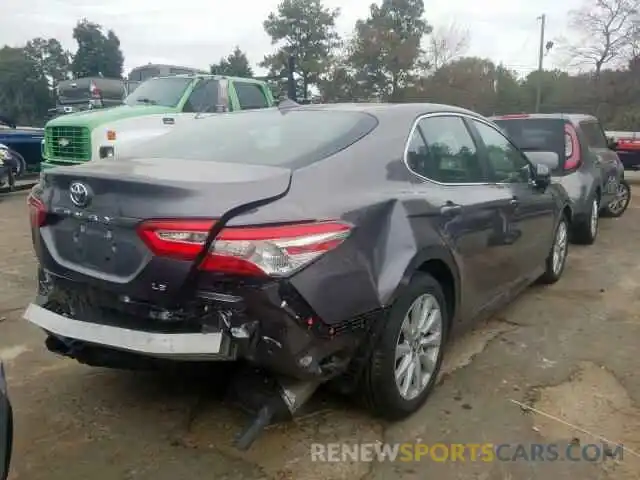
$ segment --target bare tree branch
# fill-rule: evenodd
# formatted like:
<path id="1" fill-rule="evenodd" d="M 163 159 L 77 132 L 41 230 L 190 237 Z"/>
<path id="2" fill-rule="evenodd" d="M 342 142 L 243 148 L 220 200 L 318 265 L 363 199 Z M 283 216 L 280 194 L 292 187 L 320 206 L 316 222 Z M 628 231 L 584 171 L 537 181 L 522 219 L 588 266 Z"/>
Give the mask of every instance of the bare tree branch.
<path id="1" fill-rule="evenodd" d="M 572 62 L 574 66 L 585 65 L 594 66 L 596 75 L 599 75 L 603 67 L 613 62 L 618 63 L 628 59 L 637 33 L 637 18 L 640 7 L 640 0 L 589 0 L 581 9 L 570 12 L 571 22 L 571 28 L 580 35 L 574 43 L 568 45 L 567 51 L 573 57 Z"/>
<path id="2" fill-rule="evenodd" d="M 452 61 L 464 55 L 468 50 L 470 43 L 470 32 L 467 30 L 452 22 L 449 26 L 437 28 L 429 37 L 426 50 L 425 65 L 430 71 L 436 71 L 448 64 Z"/>

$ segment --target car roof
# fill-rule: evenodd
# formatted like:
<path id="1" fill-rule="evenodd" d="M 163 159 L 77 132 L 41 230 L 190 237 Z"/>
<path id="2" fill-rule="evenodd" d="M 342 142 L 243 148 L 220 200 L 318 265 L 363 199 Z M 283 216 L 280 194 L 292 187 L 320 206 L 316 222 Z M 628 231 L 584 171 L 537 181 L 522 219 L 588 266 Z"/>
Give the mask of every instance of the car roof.
<path id="1" fill-rule="evenodd" d="M 520 114 L 516 114 L 498 115 L 490 117 L 491 121 L 500 120 L 537 119 L 545 119 L 568 120 L 573 123 L 577 123 L 585 121 L 598 121 L 596 117 L 588 114 L 566 113 L 524 113 Z"/>
<path id="2" fill-rule="evenodd" d="M 473 111 L 458 107 L 449 105 L 429 103 L 336 103 L 334 104 L 319 104 L 297 105 L 289 107 L 287 109 L 298 111 L 347 111 L 368 113 L 377 117 L 415 117 L 432 113 L 456 113 L 487 120 L 483 116 Z"/>

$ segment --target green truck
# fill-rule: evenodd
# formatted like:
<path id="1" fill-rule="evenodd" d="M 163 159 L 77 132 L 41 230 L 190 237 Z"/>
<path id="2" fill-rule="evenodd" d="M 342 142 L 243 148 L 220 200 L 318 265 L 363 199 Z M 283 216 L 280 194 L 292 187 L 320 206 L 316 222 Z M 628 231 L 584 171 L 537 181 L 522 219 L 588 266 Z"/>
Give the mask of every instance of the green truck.
<path id="1" fill-rule="evenodd" d="M 60 116 L 49 121 L 45 127 L 45 135 L 42 143 L 43 169 L 64 165 L 72 165 L 92 160 L 109 158 L 126 151 L 127 146 L 164 134 L 177 125 L 191 121 L 203 114 L 231 112 L 252 109 L 268 108 L 276 105 L 273 94 L 265 81 L 253 79 L 201 74 L 187 74 L 153 78 L 145 81 L 124 99 L 124 104 L 116 107 L 84 111 Z"/>

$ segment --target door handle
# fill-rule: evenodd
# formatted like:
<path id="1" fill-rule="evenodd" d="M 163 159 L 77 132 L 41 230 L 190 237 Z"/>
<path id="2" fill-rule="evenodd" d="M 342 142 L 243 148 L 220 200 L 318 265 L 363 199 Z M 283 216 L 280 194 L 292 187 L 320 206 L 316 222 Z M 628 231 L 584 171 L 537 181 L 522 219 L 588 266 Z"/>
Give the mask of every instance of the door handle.
<path id="1" fill-rule="evenodd" d="M 441 214 L 443 215 L 450 216 L 454 216 L 459 215 L 462 211 L 462 206 L 458 204 L 456 204 L 450 201 L 447 201 L 440 209 Z"/>
<path id="2" fill-rule="evenodd" d="M 517 197 L 513 197 L 509 202 L 509 205 L 513 208 L 517 208 L 519 205 L 519 201 Z"/>

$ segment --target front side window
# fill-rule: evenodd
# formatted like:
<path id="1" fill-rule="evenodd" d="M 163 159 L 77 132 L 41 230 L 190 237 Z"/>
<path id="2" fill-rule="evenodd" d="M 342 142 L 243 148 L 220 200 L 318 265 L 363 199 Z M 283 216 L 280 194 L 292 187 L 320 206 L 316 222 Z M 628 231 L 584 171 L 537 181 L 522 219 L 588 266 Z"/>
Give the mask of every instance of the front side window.
<path id="1" fill-rule="evenodd" d="M 481 183 L 487 180 L 478 157 L 476 147 L 470 134 L 462 118 L 455 116 L 436 116 L 421 119 L 418 123 L 409 142 L 407 157 L 407 164 L 414 173 L 431 180 L 441 183 L 453 184 L 470 183 Z"/>
<path id="2" fill-rule="evenodd" d="M 184 106 L 183 112 L 210 113 L 215 113 L 218 102 L 218 82 L 215 80 L 204 80 L 199 82 L 193 90 Z"/>
<path id="3" fill-rule="evenodd" d="M 499 130 L 479 121 L 473 120 L 472 121 L 486 148 L 488 162 L 493 176 L 492 180 L 498 183 L 524 183 L 529 181 L 531 174 L 531 169 L 530 164 L 524 156 Z"/>
<path id="4" fill-rule="evenodd" d="M 125 104 L 132 106 L 149 105 L 156 105 L 174 108 L 178 105 L 183 96 L 185 91 L 192 81 L 192 78 L 169 77 L 164 78 L 155 78 L 144 82 L 137 87 L 125 100 Z"/>

